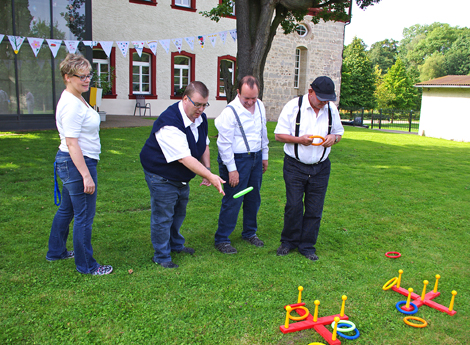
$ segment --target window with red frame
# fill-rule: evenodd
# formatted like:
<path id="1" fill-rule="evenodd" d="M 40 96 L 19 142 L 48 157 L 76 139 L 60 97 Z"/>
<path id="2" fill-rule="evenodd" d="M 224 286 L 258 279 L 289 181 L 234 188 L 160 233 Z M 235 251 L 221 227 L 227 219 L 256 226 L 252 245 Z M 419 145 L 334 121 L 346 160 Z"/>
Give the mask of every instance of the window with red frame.
<path id="1" fill-rule="evenodd" d="M 171 55 L 171 74 L 172 72 L 171 79 L 173 82 L 172 93 L 170 96 L 171 99 L 181 99 L 183 94 L 186 87 L 190 82 L 195 80 L 195 55 L 184 51 L 179 52 L 172 52 Z"/>
<path id="2" fill-rule="evenodd" d="M 93 72 L 98 78 L 103 75 L 107 76 L 108 81 L 111 81 L 111 73 L 114 73 L 113 81 L 115 78 L 116 67 L 115 56 L 115 46 L 111 50 L 109 58 L 101 48 L 101 45 L 93 47 Z M 111 90 L 102 96 L 104 98 L 109 98 L 114 99 L 117 97 L 116 92 L 116 86 L 114 81 L 112 84 Z M 101 85 L 96 85 L 99 87 Z"/>
<path id="3" fill-rule="evenodd" d="M 156 88 L 156 56 L 152 53 L 150 49 L 146 48 L 143 49 L 141 56 L 137 53 L 136 49 L 131 48 L 129 51 L 129 99 L 135 99 L 137 95 L 143 95 L 149 99 L 157 99 Z"/>
<path id="4" fill-rule="evenodd" d="M 188 11 L 195 12 L 197 11 L 196 6 L 196 0 L 172 0 L 172 2 L 171 7 L 175 9 L 184 10 Z"/>
<path id="5" fill-rule="evenodd" d="M 221 65 L 223 61 L 225 61 L 229 63 L 229 71 L 231 75 L 232 86 L 234 84 L 234 80 L 236 68 L 236 58 L 232 56 L 228 55 L 218 57 L 218 62 L 217 67 L 218 65 L 217 82 L 217 94 L 216 99 L 218 100 L 222 100 L 226 99 L 226 95 L 224 82 L 221 71 Z"/>
<path id="6" fill-rule="evenodd" d="M 141 4 L 146 5 L 155 6 L 157 5 L 157 1 L 155 0 L 129 0 L 129 3 Z"/>

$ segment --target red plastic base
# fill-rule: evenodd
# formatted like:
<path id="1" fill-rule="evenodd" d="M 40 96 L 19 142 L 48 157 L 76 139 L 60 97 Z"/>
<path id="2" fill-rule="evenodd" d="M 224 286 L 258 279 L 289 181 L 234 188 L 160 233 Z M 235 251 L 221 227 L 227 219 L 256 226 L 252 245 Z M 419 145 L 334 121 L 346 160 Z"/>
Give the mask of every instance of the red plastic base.
<path id="1" fill-rule="evenodd" d="M 287 330 L 283 324 L 280 327 L 281 332 L 285 334 L 313 328 L 316 332 L 320 334 L 329 345 L 340 345 L 341 341 L 337 338 L 336 340 L 332 341 L 332 333 L 324 325 L 329 325 L 333 322 L 335 317 L 340 317 L 340 320 L 348 320 L 347 314 L 341 317 L 339 314 L 330 316 L 322 317 L 318 318 L 316 322 L 313 321 L 313 316 L 311 312 L 305 320 L 304 320 L 289 324 Z M 301 316 L 305 315 L 306 312 L 302 309 L 296 309 L 296 312 Z M 290 307 L 303 306 L 306 304 L 305 303 L 301 303 L 299 304 L 291 304 Z"/>
<path id="2" fill-rule="evenodd" d="M 415 293 L 411 293 L 412 302 L 419 308 L 423 305 L 426 305 L 437 310 L 448 314 L 452 316 L 456 314 L 455 310 L 450 311 L 449 308 L 432 301 L 434 298 L 440 295 L 439 291 L 435 292 L 432 290 L 426 294 L 424 300 L 421 300 L 421 296 Z M 398 288 L 393 285 L 392 290 L 401 294 L 407 297 L 409 293 L 407 289 L 401 288 L 403 287 Z M 406 309 L 402 307 L 402 309 Z"/>

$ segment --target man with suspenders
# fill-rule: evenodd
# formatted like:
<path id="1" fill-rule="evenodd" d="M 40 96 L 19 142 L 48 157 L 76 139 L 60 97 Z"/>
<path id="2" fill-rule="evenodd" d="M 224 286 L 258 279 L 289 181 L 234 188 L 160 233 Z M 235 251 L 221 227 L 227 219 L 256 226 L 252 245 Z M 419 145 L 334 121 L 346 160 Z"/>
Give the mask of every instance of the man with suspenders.
<path id="1" fill-rule="evenodd" d="M 277 256 L 285 256 L 292 250 L 297 248 L 301 254 L 313 261 L 318 260 L 315 247 L 319 231 L 325 197 L 329 179 L 331 163 L 328 157 L 332 146 L 340 141 L 344 131 L 337 108 L 331 101 L 336 101 L 335 88 L 333 81 L 328 77 L 322 76 L 315 79 L 306 94 L 290 101 L 285 105 L 281 113 L 274 133 L 276 140 L 285 143 L 284 150 L 285 154 L 283 172 L 286 189 L 286 202 L 284 218 L 284 226 L 281 236 L 281 245 L 277 250 Z M 324 138 L 324 142 L 320 144 L 322 140 L 313 136 L 320 136 Z"/>
<path id="2" fill-rule="evenodd" d="M 259 86 L 258 80 L 252 76 L 245 76 L 239 82 L 237 91 L 238 95 L 222 112 L 215 120 L 215 125 L 219 132 L 217 142 L 219 154 L 218 159 L 220 177 L 228 182 L 224 185 L 225 194 L 223 198 L 218 223 L 218 228 L 215 234 L 215 248 L 225 254 L 234 254 L 238 252 L 231 244 L 229 237 L 235 228 L 240 208 L 243 202 L 243 225 L 242 238 L 258 248 L 265 245 L 257 236 L 257 215 L 261 201 L 260 192 L 262 177 L 268 166 L 268 142 L 266 124 L 265 108 L 262 102 L 258 100 Z M 234 198 L 235 194 L 248 187 L 253 187 L 252 191 L 239 198 Z"/>

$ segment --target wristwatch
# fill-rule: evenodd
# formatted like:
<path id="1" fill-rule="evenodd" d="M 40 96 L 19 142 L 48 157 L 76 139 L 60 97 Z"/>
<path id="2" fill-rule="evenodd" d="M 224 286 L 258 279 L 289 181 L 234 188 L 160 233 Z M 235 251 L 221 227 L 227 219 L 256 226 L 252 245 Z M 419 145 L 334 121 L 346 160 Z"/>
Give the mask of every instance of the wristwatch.
<path id="1" fill-rule="evenodd" d="M 339 136 L 335 135 L 335 144 L 338 143 Z"/>

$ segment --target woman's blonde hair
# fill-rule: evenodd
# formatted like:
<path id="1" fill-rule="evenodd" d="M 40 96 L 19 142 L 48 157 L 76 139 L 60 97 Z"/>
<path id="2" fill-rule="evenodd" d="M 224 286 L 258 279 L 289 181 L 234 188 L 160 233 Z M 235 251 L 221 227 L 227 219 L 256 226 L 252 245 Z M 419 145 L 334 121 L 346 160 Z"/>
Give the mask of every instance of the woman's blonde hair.
<path id="1" fill-rule="evenodd" d="M 83 55 L 75 54 L 68 54 L 64 60 L 60 64 L 60 69 L 62 77 L 65 83 L 65 74 L 70 76 L 77 73 L 79 71 L 86 70 L 91 71 L 92 67 L 90 63 Z"/>

